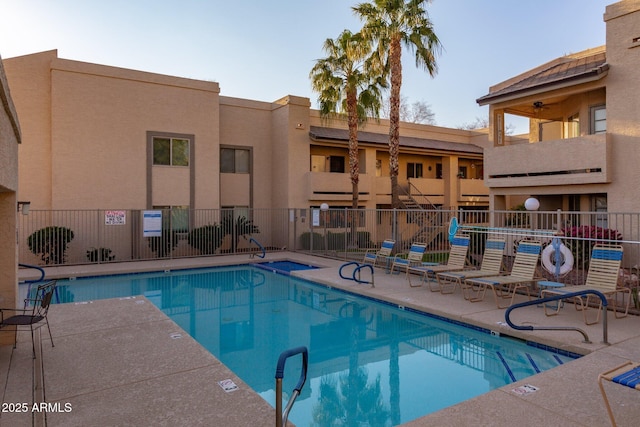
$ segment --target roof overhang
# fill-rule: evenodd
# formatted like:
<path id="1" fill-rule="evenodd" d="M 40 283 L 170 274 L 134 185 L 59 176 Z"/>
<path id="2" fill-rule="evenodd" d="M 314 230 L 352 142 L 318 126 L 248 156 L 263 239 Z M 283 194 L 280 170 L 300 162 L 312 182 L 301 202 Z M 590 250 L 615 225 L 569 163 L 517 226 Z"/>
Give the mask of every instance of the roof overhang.
<path id="1" fill-rule="evenodd" d="M 474 144 L 471 144 L 414 137 L 400 136 L 400 147 L 427 150 L 431 152 L 445 153 L 450 152 L 462 153 L 472 155 L 483 155 L 483 148 Z M 349 139 L 349 130 L 324 127 L 310 126 L 309 134 L 312 141 L 318 141 L 348 143 Z M 388 147 L 389 139 L 389 135 L 377 133 L 358 131 L 358 142 L 365 144 L 383 145 Z"/>

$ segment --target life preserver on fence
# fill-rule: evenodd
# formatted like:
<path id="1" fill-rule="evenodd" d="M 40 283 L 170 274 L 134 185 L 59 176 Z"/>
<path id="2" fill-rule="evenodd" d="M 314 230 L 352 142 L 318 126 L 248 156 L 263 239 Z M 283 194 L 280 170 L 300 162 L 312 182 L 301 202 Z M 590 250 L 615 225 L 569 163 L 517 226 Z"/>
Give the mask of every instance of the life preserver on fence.
<path id="1" fill-rule="evenodd" d="M 452 217 L 449 224 L 448 233 L 448 240 L 451 241 L 453 240 L 458 230 L 459 226 L 459 225 L 458 221 L 456 217 Z"/>
<path id="2" fill-rule="evenodd" d="M 558 276 L 566 274 L 572 270 L 574 262 L 574 258 L 569 248 L 562 243 L 557 244 L 556 242 L 551 242 L 543 251 L 541 257 L 542 265 L 548 272 Z"/>

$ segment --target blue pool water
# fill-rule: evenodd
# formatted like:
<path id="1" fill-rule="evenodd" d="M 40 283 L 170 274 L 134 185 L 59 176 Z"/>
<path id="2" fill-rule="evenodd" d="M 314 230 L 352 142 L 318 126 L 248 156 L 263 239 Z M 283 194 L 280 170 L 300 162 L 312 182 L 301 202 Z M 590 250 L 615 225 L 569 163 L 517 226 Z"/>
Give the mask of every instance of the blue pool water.
<path id="1" fill-rule="evenodd" d="M 275 368 L 281 351 L 303 345 L 309 349 L 308 379 L 288 418 L 298 426 L 327 425 L 336 420 L 342 425 L 391 426 L 401 424 L 567 362 L 578 356 L 530 345 L 510 338 L 493 336 L 487 330 L 475 329 L 332 289 L 297 278 L 250 266 L 235 266 L 170 272 L 100 277 L 58 281 L 59 295 L 63 302 L 75 302 L 143 294 L 275 407 Z M 283 385 L 285 393 L 291 392 L 300 375 L 300 355 L 287 361 Z"/>

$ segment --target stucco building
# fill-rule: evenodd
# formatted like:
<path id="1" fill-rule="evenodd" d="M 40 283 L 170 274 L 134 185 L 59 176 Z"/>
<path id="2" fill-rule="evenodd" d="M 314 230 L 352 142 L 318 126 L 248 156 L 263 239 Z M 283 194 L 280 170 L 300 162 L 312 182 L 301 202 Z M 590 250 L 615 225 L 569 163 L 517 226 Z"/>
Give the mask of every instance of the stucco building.
<path id="1" fill-rule="evenodd" d="M 624 0 L 608 6 L 604 15 L 606 26 L 606 45 L 561 57 L 491 87 L 489 93 L 476 101 L 481 105 L 488 105 L 490 113 L 490 144 L 485 151 L 485 181 L 490 190 L 490 204 L 493 209 L 507 209 L 525 197 L 533 196 L 539 199 L 541 210 L 624 212 L 640 212 L 640 204 L 637 188 L 640 179 L 640 71 L 640 0 Z M 529 117 L 530 131 L 528 140 L 504 138 L 504 128 L 509 115 Z"/>
<path id="2" fill-rule="evenodd" d="M 8 86 L 4 68 L 0 61 L 0 199 L 0 307 L 7 308 L 17 307 L 18 298 L 17 289 L 18 253 L 16 238 L 18 175 L 18 145 L 21 141 L 20 127 L 15 109 Z M 13 341 L 13 336 L 9 334 L 0 334 L 0 344 L 5 344 Z"/>
<path id="3" fill-rule="evenodd" d="M 332 207 L 351 206 L 351 185 L 349 177 L 346 123 L 340 120 L 325 121 L 306 98 L 287 96 L 272 103 L 220 96 L 220 84 L 62 59 L 53 50 L 4 60 L 17 111 L 23 124 L 23 143 L 20 149 L 20 197 L 31 201 L 34 210 L 89 209 L 148 209 L 156 207 L 173 207 L 197 209 L 236 208 L 307 208 L 327 203 Z M 488 207 L 488 191 L 483 183 L 482 145 L 488 142 L 487 133 L 406 123 L 401 128 L 400 183 L 414 199 L 404 198 L 410 204 L 484 208 Z M 388 171 L 388 122 L 383 121 L 366 123 L 359 136 L 360 168 L 359 200 L 362 208 L 388 207 L 391 201 Z"/>

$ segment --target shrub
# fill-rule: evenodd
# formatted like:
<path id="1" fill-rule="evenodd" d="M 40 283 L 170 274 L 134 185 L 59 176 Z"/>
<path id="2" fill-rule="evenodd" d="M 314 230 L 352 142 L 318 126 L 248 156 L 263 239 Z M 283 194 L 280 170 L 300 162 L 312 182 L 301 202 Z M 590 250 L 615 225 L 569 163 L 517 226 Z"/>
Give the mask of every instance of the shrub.
<path id="1" fill-rule="evenodd" d="M 156 257 L 161 258 L 167 257 L 170 253 L 178 244 L 177 234 L 175 230 L 163 229 L 161 236 L 148 237 L 148 244 L 151 250 L 156 253 Z"/>
<path id="2" fill-rule="evenodd" d="M 55 265 L 64 263 L 66 255 L 67 246 L 74 237 L 73 231 L 65 227 L 53 226 L 49 226 L 36 231 L 29 236 L 27 240 L 28 246 L 32 253 L 39 255 L 43 262 L 48 265 L 53 264 Z"/>
<path id="3" fill-rule="evenodd" d="M 345 250 L 347 247 L 347 232 L 341 232 L 335 233 L 328 230 L 326 237 L 326 250 Z M 370 248 L 374 246 L 370 239 L 370 232 L 366 231 L 358 231 L 356 234 L 356 242 L 357 248 Z M 325 236 L 321 233 L 313 233 L 313 250 L 325 250 Z M 301 235 L 301 243 L 304 250 L 309 250 L 310 248 L 311 233 L 306 232 Z"/>
<path id="4" fill-rule="evenodd" d="M 302 249 L 305 250 L 311 250 L 311 237 L 313 234 L 313 246 L 312 250 L 320 250 L 324 249 L 325 242 L 323 235 L 319 233 L 315 233 L 305 232 L 300 237 Z"/>
<path id="5" fill-rule="evenodd" d="M 108 248 L 101 247 L 99 248 L 90 248 L 86 253 L 87 259 L 91 262 L 98 262 L 111 261 L 115 259 L 115 255 L 112 255 L 112 251 Z"/>
<path id="6" fill-rule="evenodd" d="M 248 235 L 260 233 L 259 227 L 254 224 L 252 220 L 250 220 L 244 216 L 240 216 L 234 221 L 233 217 L 228 216 L 223 219 L 221 226 L 224 235 L 232 235 L 232 248 L 228 251 L 232 252 L 236 252 L 237 248 L 238 248 L 239 238 Z"/>
<path id="7" fill-rule="evenodd" d="M 188 236 L 188 241 L 189 245 L 198 250 L 203 254 L 208 254 L 206 255 L 214 254 L 221 244 L 223 237 L 223 228 L 218 224 L 214 224 L 212 225 L 208 225 L 193 229 Z"/>
<path id="8" fill-rule="evenodd" d="M 561 230 L 561 233 L 568 238 L 566 244 L 570 247 L 576 263 L 577 268 L 587 268 L 591 254 L 591 250 L 596 243 L 608 243 L 612 241 L 618 241 L 623 239 L 622 234 L 616 230 L 593 226 L 575 226 L 567 228 Z"/>

